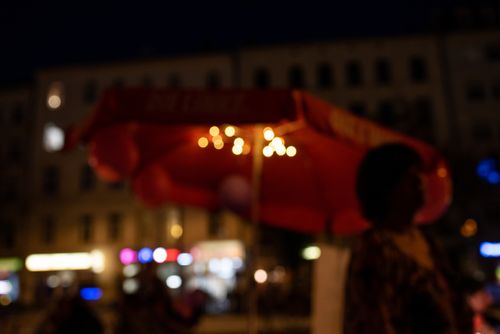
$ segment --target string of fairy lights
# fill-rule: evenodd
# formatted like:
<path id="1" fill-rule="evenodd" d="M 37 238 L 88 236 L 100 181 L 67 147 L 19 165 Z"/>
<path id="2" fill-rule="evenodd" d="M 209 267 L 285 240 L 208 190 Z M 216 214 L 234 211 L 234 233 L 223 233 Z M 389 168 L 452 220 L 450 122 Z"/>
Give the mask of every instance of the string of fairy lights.
<path id="1" fill-rule="evenodd" d="M 266 157 L 270 157 L 274 155 L 292 157 L 296 156 L 297 150 L 295 146 L 291 145 L 287 145 L 283 137 L 277 136 L 274 130 L 270 127 L 265 127 L 262 131 L 262 133 L 256 133 L 230 125 L 220 127 L 216 126 L 210 127 L 208 136 L 203 136 L 198 139 L 198 146 L 201 148 L 207 148 L 212 144 L 215 149 L 220 150 L 224 148 L 227 144 L 232 145 L 232 153 L 235 155 L 247 155 L 251 152 L 253 135 L 262 135 L 266 145 L 262 148 L 262 154 Z"/>

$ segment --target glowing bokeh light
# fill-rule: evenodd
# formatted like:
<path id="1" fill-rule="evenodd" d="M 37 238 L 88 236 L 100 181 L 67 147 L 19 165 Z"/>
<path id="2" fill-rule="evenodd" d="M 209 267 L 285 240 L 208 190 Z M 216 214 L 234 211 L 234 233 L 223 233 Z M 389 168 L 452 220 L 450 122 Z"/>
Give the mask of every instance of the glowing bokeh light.
<path id="1" fill-rule="evenodd" d="M 477 222 L 473 219 L 467 219 L 462 226 L 460 230 L 462 236 L 467 237 L 471 237 L 477 234 Z"/>
<path id="2" fill-rule="evenodd" d="M 237 138 L 235 138 L 234 143 L 235 146 L 243 146 L 245 142 L 244 142 L 243 138 L 239 137 Z"/>
<path id="3" fill-rule="evenodd" d="M 193 262 L 193 258 L 191 254 L 187 253 L 180 253 L 177 259 L 177 263 L 182 266 L 188 266 L 192 264 Z"/>
<path id="4" fill-rule="evenodd" d="M 8 295 L 1 295 L 0 298 L 0 305 L 5 306 L 7 306 L 11 304 L 12 300 Z"/>
<path id="5" fill-rule="evenodd" d="M 281 147 L 279 146 L 284 146 L 284 139 L 280 137 L 276 137 L 271 141 L 270 146 L 272 146 L 274 148 Z"/>
<path id="6" fill-rule="evenodd" d="M 12 283 L 6 280 L 0 280 L 0 295 L 5 294 L 3 295 L 9 294 L 12 292 L 13 288 Z"/>
<path id="7" fill-rule="evenodd" d="M 49 107 L 49 108 L 54 110 L 59 108 L 61 106 L 62 102 L 61 98 L 59 95 L 53 94 L 49 96 L 47 100 L 47 104 Z"/>
<path id="8" fill-rule="evenodd" d="M 269 146 L 265 146 L 262 151 L 264 156 L 266 157 L 270 157 L 272 156 L 274 152 L 273 148 Z"/>
<path id="9" fill-rule="evenodd" d="M 121 250 L 119 255 L 120 261 L 123 265 L 128 265 L 133 263 L 137 261 L 137 253 L 133 250 L 129 248 L 125 248 Z"/>
<path id="10" fill-rule="evenodd" d="M 124 281 L 122 287 L 125 293 L 130 294 L 132 294 L 138 291 L 139 287 L 139 283 L 137 279 L 130 278 L 125 280 Z"/>
<path id="11" fill-rule="evenodd" d="M 227 126 L 224 131 L 224 132 L 227 137 L 231 137 L 235 135 L 236 131 L 234 127 L 232 126 Z"/>
<path id="12" fill-rule="evenodd" d="M 251 151 L 251 146 L 247 144 L 244 144 L 243 147 L 243 155 L 248 155 Z"/>
<path id="13" fill-rule="evenodd" d="M 180 276 L 176 275 L 170 275 L 166 280 L 166 285 L 171 289 L 175 289 L 179 288 L 182 284 L 182 280 Z"/>
<path id="14" fill-rule="evenodd" d="M 286 148 L 283 146 L 278 146 L 280 147 L 276 147 L 275 150 L 278 156 L 284 156 L 286 153 Z"/>
<path id="15" fill-rule="evenodd" d="M 267 273 L 266 271 L 262 269 L 257 269 L 254 274 L 254 278 L 257 283 L 262 284 L 266 282 L 268 277 Z"/>
<path id="16" fill-rule="evenodd" d="M 215 136 L 219 135 L 220 131 L 220 129 L 216 126 L 212 126 L 209 130 L 209 132 L 211 136 Z"/>
<path id="17" fill-rule="evenodd" d="M 166 261 L 167 257 L 167 252 L 164 248 L 160 247 L 159 247 L 155 249 L 153 253 L 153 257 L 154 261 L 158 263 L 162 263 Z"/>
<path id="18" fill-rule="evenodd" d="M 102 289 L 101 289 L 97 287 L 88 287 L 80 289 L 80 295 L 83 300 L 90 301 L 96 301 L 101 299 L 103 294 Z"/>
<path id="19" fill-rule="evenodd" d="M 209 141 L 206 137 L 202 137 L 198 139 L 198 146 L 202 148 L 206 148 L 208 146 L 209 142 Z"/>
<path id="20" fill-rule="evenodd" d="M 51 275 L 47 278 L 46 282 L 48 287 L 52 288 L 56 288 L 61 284 L 61 280 L 59 276 L 55 275 Z"/>
<path id="21" fill-rule="evenodd" d="M 500 257 L 500 243 L 484 242 L 480 244 L 480 252 L 481 256 L 486 257 Z"/>
<path id="22" fill-rule="evenodd" d="M 95 273 L 102 273 L 105 269 L 105 258 L 104 253 L 98 250 L 94 250 L 90 253 L 92 257 L 92 271 Z"/>
<path id="23" fill-rule="evenodd" d="M 321 255 L 321 249 L 317 246 L 309 246 L 305 248 L 304 248 L 302 252 L 302 257 L 306 260 L 314 260 L 318 259 Z"/>
<path id="24" fill-rule="evenodd" d="M 440 178 L 444 178 L 447 177 L 448 173 L 446 168 L 442 167 L 438 169 L 437 173 Z"/>
<path id="25" fill-rule="evenodd" d="M 176 223 L 177 224 L 173 224 L 170 228 L 170 232 L 171 236 L 175 239 L 178 239 L 182 237 L 183 233 L 183 229 L 181 225 Z"/>
<path id="26" fill-rule="evenodd" d="M 214 145 L 215 149 L 220 150 L 224 147 L 224 142 L 222 141 L 218 141 L 214 142 Z"/>
<path id="27" fill-rule="evenodd" d="M 54 253 L 52 254 L 33 254 L 28 256 L 25 261 L 26 268 L 30 271 L 50 271 L 73 270 L 86 270 L 93 269 L 93 266 L 99 264 L 93 263 L 99 261 L 90 253 Z"/>
<path id="28" fill-rule="evenodd" d="M 297 151 L 295 147 L 293 146 L 288 146 L 286 149 L 286 155 L 290 157 L 294 157 L 297 153 Z"/>
<path id="29" fill-rule="evenodd" d="M 61 150 L 63 148 L 65 139 L 64 132 L 62 129 L 51 123 L 47 123 L 44 128 L 43 139 L 43 146 L 47 152 L 53 152 Z"/>
<path id="30" fill-rule="evenodd" d="M 139 273 L 140 269 L 138 265 L 136 264 L 129 264 L 123 268 L 123 275 L 128 278 L 136 276 Z"/>
<path id="31" fill-rule="evenodd" d="M 150 248 L 144 247 L 138 251 L 138 261 L 143 264 L 149 263 L 153 261 L 153 252 Z"/>
<path id="32" fill-rule="evenodd" d="M 268 141 L 271 141 L 274 137 L 275 136 L 274 131 L 269 127 L 265 127 L 263 131 L 264 139 Z"/>
<path id="33" fill-rule="evenodd" d="M 234 145 L 232 148 L 232 150 L 233 154 L 237 155 L 241 155 L 243 152 L 243 148 L 242 146 Z"/>
<path id="34" fill-rule="evenodd" d="M 166 262 L 173 262 L 177 261 L 178 255 L 179 257 L 180 252 L 178 249 L 174 248 L 168 248 L 167 251 L 167 255 Z"/>

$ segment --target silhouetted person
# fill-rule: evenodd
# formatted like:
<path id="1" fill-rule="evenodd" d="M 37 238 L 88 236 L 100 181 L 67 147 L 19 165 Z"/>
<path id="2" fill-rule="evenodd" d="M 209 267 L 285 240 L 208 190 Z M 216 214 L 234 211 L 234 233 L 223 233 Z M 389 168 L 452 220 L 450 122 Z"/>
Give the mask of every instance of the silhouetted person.
<path id="1" fill-rule="evenodd" d="M 414 225 L 414 216 L 424 203 L 424 194 L 421 176 L 422 166 L 420 156 L 412 149 L 401 144 L 392 143 L 380 146 L 368 152 L 359 166 L 356 190 L 363 214 L 371 223 L 372 228 L 363 234 L 353 245 L 351 261 L 347 280 L 344 325 L 344 333 L 349 334 L 417 334 L 447 334 L 472 333 L 471 323 L 472 315 L 466 307 L 465 296 L 459 292 L 441 253 L 431 238 Z"/>

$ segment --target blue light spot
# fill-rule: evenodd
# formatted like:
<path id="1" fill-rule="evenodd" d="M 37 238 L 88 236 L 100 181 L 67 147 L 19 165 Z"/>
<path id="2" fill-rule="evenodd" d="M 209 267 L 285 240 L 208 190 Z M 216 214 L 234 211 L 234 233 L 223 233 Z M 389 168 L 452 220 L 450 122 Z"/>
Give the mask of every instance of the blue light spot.
<path id="1" fill-rule="evenodd" d="M 152 249 L 148 248 L 143 248 L 139 250 L 138 255 L 138 261 L 143 264 L 145 264 L 153 261 L 153 253 Z"/>
<path id="2" fill-rule="evenodd" d="M 481 256 L 486 257 L 500 257 L 500 243 L 499 243 L 484 242 L 480 244 L 480 252 Z"/>
<path id="3" fill-rule="evenodd" d="M 496 171 L 494 171 L 489 173 L 487 179 L 488 183 L 493 184 L 499 184 L 500 182 L 500 173 Z"/>
<path id="4" fill-rule="evenodd" d="M 94 287 L 88 287 L 86 288 L 82 288 L 80 291 L 80 295 L 82 299 L 89 301 L 96 301 L 102 298 L 102 291 L 100 288 Z"/>
<path id="5" fill-rule="evenodd" d="M 497 162 L 493 159 L 484 159 L 479 162 L 477 166 L 477 171 L 476 169 L 478 176 L 479 176 L 483 178 L 487 178 L 491 172 L 495 171 L 495 170 L 497 166 Z"/>

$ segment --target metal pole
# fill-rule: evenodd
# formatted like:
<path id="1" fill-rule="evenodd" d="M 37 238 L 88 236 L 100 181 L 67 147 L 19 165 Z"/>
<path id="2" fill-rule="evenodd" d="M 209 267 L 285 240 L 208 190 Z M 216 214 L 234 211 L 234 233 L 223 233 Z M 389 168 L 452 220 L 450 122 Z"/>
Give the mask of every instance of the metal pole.
<path id="1" fill-rule="evenodd" d="M 249 276 L 248 279 L 248 291 L 249 295 L 248 302 L 248 312 L 247 317 L 249 334 L 258 334 L 258 295 L 256 287 L 256 283 L 253 276 L 257 266 L 257 258 L 259 254 L 259 243 L 260 239 L 259 230 L 259 208 L 261 179 L 263 163 L 263 156 L 262 151 L 264 142 L 263 133 L 263 127 L 259 125 L 254 126 L 252 173 L 251 213 L 251 222 L 250 253 L 248 267 Z"/>

